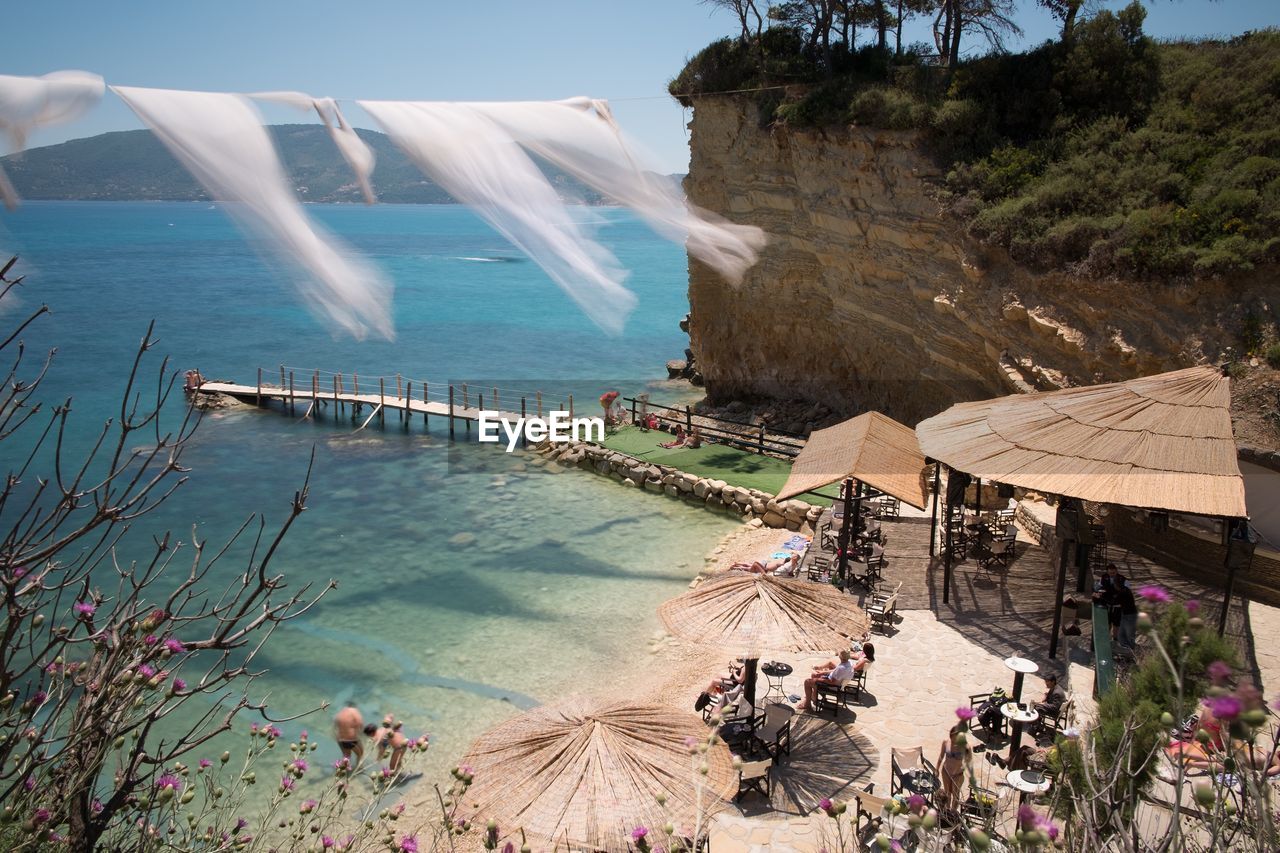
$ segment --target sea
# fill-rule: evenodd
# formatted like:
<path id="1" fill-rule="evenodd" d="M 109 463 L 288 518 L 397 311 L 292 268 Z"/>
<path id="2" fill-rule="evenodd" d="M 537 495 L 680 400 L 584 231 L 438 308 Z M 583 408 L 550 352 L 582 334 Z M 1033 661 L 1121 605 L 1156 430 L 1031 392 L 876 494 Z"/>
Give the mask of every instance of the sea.
<path id="1" fill-rule="evenodd" d="M 478 733 L 522 710 L 611 680 L 625 686 L 629 668 L 645 665 L 660 603 L 683 592 L 713 543 L 733 528 L 730 518 L 575 470 L 550 470 L 459 431 L 452 442 L 442 418 L 402 425 L 395 415 L 360 431 L 350 417 L 302 418 L 302 411 L 245 408 L 207 413 L 184 452 L 188 481 L 152 513 L 137 520 L 116 555 L 121 565 L 150 558 L 153 536 L 167 530 L 187 548 L 195 536 L 215 549 L 254 516 L 271 532 L 283 522 L 314 454 L 307 507 L 271 563 L 293 589 L 337 583 L 310 612 L 280 626 L 256 659 L 251 698 L 265 701 L 290 738 L 309 728 L 325 765 L 339 756 L 328 727 L 334 708 L 353 700 L 369 722 L 395 714 L 410 735 L 431 735 L 425 778 L 442 778 Z M 300 378 L 312 370 L 415 379 L 499 389 L 508 409 L 519 392 L 543 391 L 548 404 L 575 392 L 578 411 L 593 410 L 602 391 L 649 392 L 656 401 L 688 399 L 691 390 L 663 379 L 665 360 L 680 357 L 687 342 L 677 325 L 687 310 L 687 255 L 623 210 L 594 208 L 582 213 L 598 221 L 600 239 L 626 267 L 639 304 L 620 337 L 598 330 L 540 269 L 462 206 L 308 206 L 307 212 L 382 268 L 393 281 L 396 339 L 359 341 L 335 332 L 305 308 L 291 276 L 271 265 L 216 204 L 194 203 L 29 202 L 0 218 L 0 255 L 17 254 L 24 283 L 0 309 L 0 326 L 9 329 L 43 303 L 51 311 L 22 333 L 30 377 L 48 350 L 57 349 L 38 394 L 48 407 L 72 401 L 64 453 L 84 454 L 109 418 L 119 418 L 127 374 L 150 321 L 158 342 L 142 363 L 142 402 L 154 397 L 160 373 L 197 368 L 207 377 L 254 384 L 260 367 L 271 382 L 283 364 Z M 244 537 L 207 579 L 211 592 L 243 568 L 250 554 Z M 186 404 L 176 392 L 164 409 L 166 429 L 177 429 Z M 7 471 L 19 462 L 20 444 L 0 443 L 0 466 Z M 236 724 L 239 737 L 256 718 L 246 715 Z M 139 432 L 136 449 L 155 438 Z"/>

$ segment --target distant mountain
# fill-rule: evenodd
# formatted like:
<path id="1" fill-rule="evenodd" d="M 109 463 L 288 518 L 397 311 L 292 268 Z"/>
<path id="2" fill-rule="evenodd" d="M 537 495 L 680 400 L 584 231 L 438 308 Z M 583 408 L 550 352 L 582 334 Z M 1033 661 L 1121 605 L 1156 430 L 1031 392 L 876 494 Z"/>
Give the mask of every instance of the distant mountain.
<path id="1" fill-rule="evenodd" d="M 207 193 L 148 130 L 109 133 L 31 150 L 0 159 L 18 192 L 25 198 L 51 200 L 209 200 Z M 300 200 L 316 202 L 358 202 L 362 200 L 353 176 L 321 125 L 277 125 L 268 127 Z M 376 152 L 377 165 L 372 177 L 379 200 L 389 203 L 450 203 L 454 201 L 443 189 L 428 179 L 381 133 L 360 129 L 358 133 Z M 566 175 L 544 166 L 544 171 L 563 196 L 590 204 L 606 203 L 605 198 Z"/>

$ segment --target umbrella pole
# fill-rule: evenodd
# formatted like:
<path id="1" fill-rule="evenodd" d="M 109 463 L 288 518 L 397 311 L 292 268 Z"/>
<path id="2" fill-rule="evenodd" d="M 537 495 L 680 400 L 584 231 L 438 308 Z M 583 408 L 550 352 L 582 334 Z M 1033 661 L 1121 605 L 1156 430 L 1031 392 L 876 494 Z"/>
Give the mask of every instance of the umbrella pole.
<path id="1" fill-rule="evenodd" d="M 950 517 L 952 513 L 952 507 L 948 501 L 944 518 L 944 540 L 942 544 L 944 560 L 943 595 L 943 604 L 949 603 L 949 594 L 952 577 L 952 553 L 953 547 Z M 954 472 L 949 471 L 948 488 L 950 492 L 950 478 Z M 935 497 L 935 502 L 941 500 L 940 491 Z M 939 462 L 938 466 L 939 472 L 943 464 Z"/>
<path id="2" fill-rule="evenodd" d="M 936 552 L 937 530 L 939 505 L 940 501 L 940 475 L 941 463 L 935 463 L 935 468 L 933 480 L 933 495 L 931 511 L 931 523 L 929 553 L 929 557 L 934 557 Z"/>
<path id="3" fill-rule="evenodd" d="M 752 710 L 751 725 L 754 731 L 756 715 L 756 692 L 757 682 L 758 658 L 752 657 L 744 660 L 745 673 L 744 674 L 743 691 Z"/>
<path id="4" fill-rule="evenodd" d="M 1059 552 L 1059 566 L 1054 603 L 1054 614 L 1049 651 L 1049 658 L 1056 658 L 1062 619 L 1062 601 L 1065 589 L 1069 553 L 1073 543 L 1071 539 L 1063 538 Z"/>
<path id="5" fill-rule="evenodd" d="M 838 539 L 839 553 L 837 576 L 841 587 L 845 587 L 848 570 L 848 553 L 852 526 L 854 522 L 853 515 L 853 478 L 846 478 L 843 485 L 844 518 Z"/>

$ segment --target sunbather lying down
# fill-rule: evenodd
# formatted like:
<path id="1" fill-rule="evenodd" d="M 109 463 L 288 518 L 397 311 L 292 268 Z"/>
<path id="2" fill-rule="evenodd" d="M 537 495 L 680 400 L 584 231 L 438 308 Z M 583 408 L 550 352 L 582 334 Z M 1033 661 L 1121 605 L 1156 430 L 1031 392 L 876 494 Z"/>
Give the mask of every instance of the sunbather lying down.
<path id="1" fill-rule="evenodd" d="M 770 573 L 782 577 L 794 577 L 798 574 L 800 558 L 799 553 L 787 558 L 772 559 L 765 561 L 755 561 L 751 563 L 737 562 L 730 566 L 730 570 L 744 571 L 761 574 Z"/>

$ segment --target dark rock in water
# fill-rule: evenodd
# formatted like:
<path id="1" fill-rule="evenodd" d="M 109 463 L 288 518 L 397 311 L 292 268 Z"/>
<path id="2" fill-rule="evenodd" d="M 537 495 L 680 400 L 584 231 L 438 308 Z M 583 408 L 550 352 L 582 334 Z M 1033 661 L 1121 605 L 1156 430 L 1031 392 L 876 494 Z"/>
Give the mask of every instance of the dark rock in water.
<path id="1" fill-rule="evenodd" d="M 683 332 L 688 333 L 689 331 L 691 315 L 687 312 L 686 314 L 679 323 L 679 327 Z"/>
<path id="2" fill-rule="evenodd" d="M 702 387 L 704 384 L 704 379 L 701 373 L 695 371 L 688 377 L 691 384 L 697 387 Z"/>
<path id="3" fill-rule="evenodd" d="M 693 352 L 690 348 L 685 348 L 684 353 L 686 361 L 692 364 L 695 360 Z"/>
<path id="4" fill-rule="evenodd" d="M 224 394 L 208 393 L 194 394 L 194 406 L 201 410 L 213 410 L 228 409 L 244 405 L 233 397 Z"/>
<path id="5" fill-rule="evenodd" d="M 666 365 L 668 372 L 669 378 L 675 379 L 684 376 L 688 366 L 686 361 L 682 360 L 669 360 Z"/>

